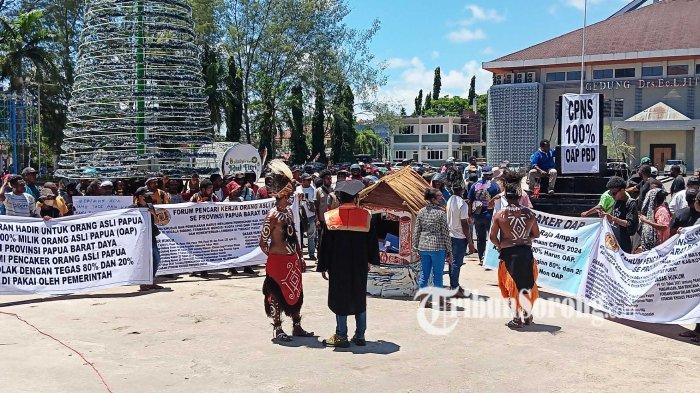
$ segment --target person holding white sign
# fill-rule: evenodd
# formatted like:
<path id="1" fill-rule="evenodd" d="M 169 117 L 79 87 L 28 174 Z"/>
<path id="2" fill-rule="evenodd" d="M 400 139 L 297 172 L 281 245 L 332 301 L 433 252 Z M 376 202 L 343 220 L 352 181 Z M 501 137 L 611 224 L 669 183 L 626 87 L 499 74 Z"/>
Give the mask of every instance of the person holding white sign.
<path id="1" fill-rule="evenodd" d="M 545 176 L 549 178 L 548 191 L 549 195 L 554 194 L 555 184 L 558 174 L 555 168 L 555 160 L 554 155 L 550 148 L 550 142 L 545 139 L 539 143 L 540 149 L 531 155 L 531 164 L 532 168 L 529 172 L 528 177 L 528 183 L 530 187 L 530 191 L 534 191 L 535 185 Z"/>

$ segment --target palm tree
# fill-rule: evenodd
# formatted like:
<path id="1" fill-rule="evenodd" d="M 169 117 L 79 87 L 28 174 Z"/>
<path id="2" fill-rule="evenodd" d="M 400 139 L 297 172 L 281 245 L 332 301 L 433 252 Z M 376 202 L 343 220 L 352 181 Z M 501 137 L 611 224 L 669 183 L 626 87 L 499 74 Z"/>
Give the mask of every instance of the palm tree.
<path id="1" fill-rule="evenodd" d="M 0 18 L 0 25 L 3 29 L 0 33 L 0 81 L 10 80 L 10 91 L 18 92 L 22 91 L 25 78 L 31 76 L 40 79 L 44 76 L 56 77 L 58 73 L 53 61 L 53 56 L 46 46 L 52 41 L 52 36 L 42 23 L 43 14 L 41 10 L 35 10 L 18 15 L 13 21 Z"/>

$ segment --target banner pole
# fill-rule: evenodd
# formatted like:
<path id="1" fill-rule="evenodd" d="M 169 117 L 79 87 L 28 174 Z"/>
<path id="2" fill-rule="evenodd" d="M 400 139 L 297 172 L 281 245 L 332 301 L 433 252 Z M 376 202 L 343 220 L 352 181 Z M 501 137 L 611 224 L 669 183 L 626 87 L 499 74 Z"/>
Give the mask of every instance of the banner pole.
<path id="1" fill-rule="evenodd" d="M 583 94 L 584 88 L 585 61 L 585 44 L 586 36 L 587 14 L 587 0 L 584 0 L 584 16 L 582 34 L 582 41 L 581 64 L 580 87 L 580 94 Z"/>

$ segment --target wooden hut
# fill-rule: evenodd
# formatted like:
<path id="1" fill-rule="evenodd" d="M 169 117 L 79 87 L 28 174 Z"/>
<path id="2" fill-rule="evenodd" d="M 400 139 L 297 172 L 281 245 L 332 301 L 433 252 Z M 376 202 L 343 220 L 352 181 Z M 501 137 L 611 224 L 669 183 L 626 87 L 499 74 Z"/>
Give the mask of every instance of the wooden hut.
<path id="1" fill-rule="evenodd" d="M 368 293 L 375 296 L 388 297 L 413 296 L 417 289 L 418 278 L 420 271 L 419 256 L 413 252 L 412 235 L 416 215 L 420 209 L 425 206 L 424 191 L 429 185 L 423 178 L 409 167 L 381 178 L 378 182 L 362 191 L 359 196 L 359 204 L 372 212 L 374 223 L 377 227 L 378 237 L 378 245 L 380 249 L 381 265 L 377 267 L 372 266 L 368 276 Z"/>

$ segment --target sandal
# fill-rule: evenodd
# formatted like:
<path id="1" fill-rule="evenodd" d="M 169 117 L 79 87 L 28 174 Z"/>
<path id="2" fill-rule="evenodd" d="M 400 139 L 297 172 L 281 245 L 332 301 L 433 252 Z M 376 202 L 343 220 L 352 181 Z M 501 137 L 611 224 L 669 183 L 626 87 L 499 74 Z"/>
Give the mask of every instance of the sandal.
<path id="1" fill-rule="evenodd" d="M 273 337 L 271 341 L 274 342 L 288 342 L 292 341 L 292 337 L 286 334 L 283 330 L 281 326 L 273 328 Z"/>
<path id="2" fill-rule="evenodd" d="M 524 325 L 529 325 L 533 324 L 533 320 L 534 318 L 532 314 L 529 314 L 524 320 Z"/>
<path id="3" fill-rule="evenodd" d="M 508 327 L 512 329 L 519 329 L 523 327 L 523 322 L 518 318 L 514 318 L 514 319 L 510 321 L 505 325 Z"/>
<path id="4" fill-rule="evenodd" d="M 296 337 L 314 337 L 314 332 L 308 332 L 303 329 L 300 324 L 294 324 L 293 329 L 293 336 Z"/>

